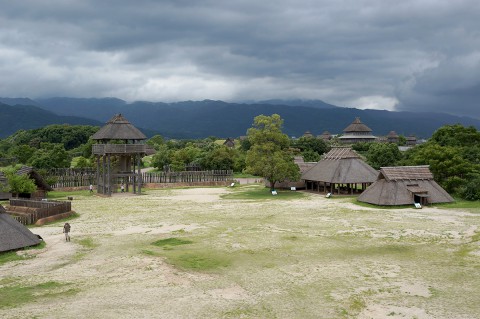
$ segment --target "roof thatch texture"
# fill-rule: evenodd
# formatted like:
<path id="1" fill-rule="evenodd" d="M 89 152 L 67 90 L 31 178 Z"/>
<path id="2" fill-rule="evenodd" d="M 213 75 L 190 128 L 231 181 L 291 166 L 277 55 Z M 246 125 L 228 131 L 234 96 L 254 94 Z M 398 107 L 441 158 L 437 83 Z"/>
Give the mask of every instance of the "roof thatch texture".
<path id="1" fill-rule="evenodd" d="M 410 205 L 414 203 L 414 195 L 428 198 L 428 203 L 436 203 L 453 202 L 454 200 L 444 189 L 433 180 L 433 176 L 428 166 L 405 166 L 401 167 L 381 167 L 378 180 L 366 189 L 358 198 L 359 201 L 378 205 L 390 206 L 391 205 Z"/>
<path id="2" fill-rule="evenodd" d="M 354 121 L 342 131 L 346 132 L 344 133 L 363 132 L 372 132 L 372 130 L 367 126 L 363 123 L 361 121 L 359 117 L 356 117 Z"/>
<path id="3" fill-rule="evenodd" d="M 53 190 L 51 186 L 44 180 L 42 176 L 31 167 L 27 166 L 23 166 L 15 173 L 18 175 L 27 175 L 30 177 L 29 178 L 33 179 L 38 188 L 47 191 L 51 191 Z"/>
<path id="4" fill-rule="evenodd" d="M 120 114 L 117 114 L 108 121 L 106 125 L 102 127 L 99 131 L 95 133 L 92 137 L 93 140 L 134 140 L 136 141 L 141 140 L 145 140 L 147 137 Z"/>
<path id="5" fill-rule="evenodd" d="M 348 147 L 344 148 L 338 147 L 340 148 L 334 148 L 328 153 L 324 157 L 321 161 L 304 173 L 303 173 L 301 178 L 304 180 L 317 181 L 331 183 L 339 183 L 343 184 L 350 183 L 372 183 L 377 179 L 378 173 L 375 169 L 370 166 L 361 159 L 358 154 Z"/>
<path id="6" fill-rule="evenodd" d="M 379 178 L 384 178 L 389 181 L 406 180 L 433 180 L 433 175 L 430 171 L 428 165 L 421 165 L 419 166 L 409 166 L 387 167 L 381 167 L 380 171 Z"/>
<path id="7" fill-rule="evenodd" d="M 38 245 L 41 240 L 26 227 L 17 221 L 7 214 L 3 206 L 0 205 L 0 252 L 3 252 L 22 248 L 30 246 Z"/>

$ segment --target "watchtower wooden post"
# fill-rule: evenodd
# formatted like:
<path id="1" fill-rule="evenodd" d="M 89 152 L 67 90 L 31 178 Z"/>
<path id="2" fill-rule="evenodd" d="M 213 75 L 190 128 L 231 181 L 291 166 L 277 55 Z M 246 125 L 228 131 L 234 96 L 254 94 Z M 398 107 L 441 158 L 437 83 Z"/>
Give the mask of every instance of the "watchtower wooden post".
<path id="1" fill-rule="evenodd" d="M 96 133 L 91 138 L 97 142 L 92 147 L 92 153 L 96 156 L 97 168 L 97 193 L 110 196 L 117 191 L 117 185 L 123 182 L 126 192 L 132 189 L 134 194 L 140 194 L 142 185 L 141 164 L 141 158 L 146 155 L 153 154 L 154 150 L 143 143 L 147 137 L 120 114 L 117 114 L 111 119 Z"/>

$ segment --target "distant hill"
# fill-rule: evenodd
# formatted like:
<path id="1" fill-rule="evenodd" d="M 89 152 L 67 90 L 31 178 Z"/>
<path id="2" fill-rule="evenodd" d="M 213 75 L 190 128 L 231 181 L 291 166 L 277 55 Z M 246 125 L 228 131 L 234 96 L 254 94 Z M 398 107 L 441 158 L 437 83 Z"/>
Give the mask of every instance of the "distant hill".
<path id="1" fill-rule="evenodd" d="M 0 103 L 0 138 L 4 138 L 14 133 L 19 130 L 23 129 L 25 130 L 39 128 L 51 124 L 90 125 L 95 126 L 104 125 L 96 120 L 72 116 L 60 116 L 58 115 L 35 106 L 16 105 L 14 106 Z"/>
<path id="2" fill-rule="evenodd" d="M 307 130 L 317 136 L 326 130 L 333 134 L 340 134 L 356 117 L 360 117 L 362 121 L 373 130 L 373 134 L 379 136 L 386 135 L 389 131 L 393 130 L 402 135 L 414 134 L 418 137 L 428 137 L 442 125 L 459 123 L 468 126 L 472 125 L 480 129 L 480 120 L 437 113 L 392 112 L 377 110 L 361 110 L 353 108 L 336 107 L 320 101 L 303 101 L 303 105 L 296 105 L 301 104 L 302 100 L 283 101 L 279 100 L 270 100 L 266 102 L 246 104 L 210 100 L 169 103 L 140 101 L 129 103 L 115 98 L 93 99 L 61 98 L 33 100 L 42 108 L 59 115 L 81 117 L 100 122 L 101 126 L 116 113 L 121 113 L 133 124 L 144 131 L 145 135 L 150 136 L 156 132 L 168 138 L 202 138 L 210 136 L 225 137 L 237 137 L 246 134 L 247 129 L 251 127 L 254 117 L 261 114 L 268 115 L 278 113 L 284 120 L 284 132 L 290 136 L 300 137 Z"/>

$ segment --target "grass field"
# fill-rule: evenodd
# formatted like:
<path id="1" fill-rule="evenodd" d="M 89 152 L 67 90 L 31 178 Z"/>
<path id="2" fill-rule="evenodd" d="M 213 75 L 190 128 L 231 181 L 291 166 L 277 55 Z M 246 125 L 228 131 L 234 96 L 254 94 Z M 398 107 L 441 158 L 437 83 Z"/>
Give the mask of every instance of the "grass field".
<path id="1" fill-rule="evenodd" d="M 74 196 L 72 204 L 79 217 L 69 221 L 72 226 L 71 242 L 65 243 L 62 234 L 63 221 L 30 229 L 43 237 L 48 245 L 39 250 L 21 251 L 30 257 L 0 263 L 0 314 L 4 318 L 314 318 L 480 318 L 478 290 L 480 282 L 480 209 L 474 205 L 444 205 L 419 209 L 376 208 L 356 205 L 354 198 L 332 198 L 301 192 L 281 191 L 274 197 L 266 188 L 256 185 L 230 188 L 192 188 L 145 191 L 145 195 L 102 198 L 85 192 L 56 194 L 57 199 L 68 196 Z"/>

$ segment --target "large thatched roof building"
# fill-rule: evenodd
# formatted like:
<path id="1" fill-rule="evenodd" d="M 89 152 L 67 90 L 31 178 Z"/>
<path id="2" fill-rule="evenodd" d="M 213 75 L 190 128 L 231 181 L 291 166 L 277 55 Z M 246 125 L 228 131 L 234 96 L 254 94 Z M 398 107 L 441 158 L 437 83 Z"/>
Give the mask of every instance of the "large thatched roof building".
<path id="1" fill-rule="evenodd" d="M 40 239 L 34 234 L 26 227 L 7 214 L 3 206 L 0 205 L 0 252 L 3 252 L 22 248 L 37 245 L 40 243 Z"/>
<path id="2" fill-rule="evenodd" d="M 302 174 L 301 178 L 305 181 L 307 189 L 333 193 L 341 193 L 352 194 L 363 190 L 376 180 L 378 173 L 376 170 L 363 161 L 359 155 L 349 147 L 336 147 L 324 156 L 324 158 L 311 168 Z"/>
<path id="3" fill-rule="evenodd" d="M 373 184 L 358 197 L 358 201 L 379 205 L 409 205 L 414 203 L 418 203 L 422 205 L 437 203 L 453 202 L 454 200 L 443 188 L 434 181 L 433 176 L 429 169 L 429 166 L 422 166 L 381 167 L 377 181 Z"/>
<path id="4" fill-rule="evenodd" d="M 356 117 L 354 121 L 342 131 L 345 133 L 339 137 L 340 142 L 344 144 L 349 144 L 363 142 L 372 142 L 376 140 L 376 137 L 372 135 L 372 130 L 368 126 L 361 122 L 360 118 Z"/>

